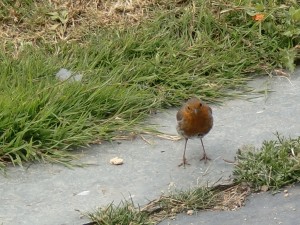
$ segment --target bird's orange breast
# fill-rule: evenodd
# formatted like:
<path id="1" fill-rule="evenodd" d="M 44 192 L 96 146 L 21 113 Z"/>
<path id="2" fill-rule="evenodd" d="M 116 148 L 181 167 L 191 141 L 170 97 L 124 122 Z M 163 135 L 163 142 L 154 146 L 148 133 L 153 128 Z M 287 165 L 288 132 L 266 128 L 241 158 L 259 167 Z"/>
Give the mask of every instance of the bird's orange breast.
<path id="1" fill-rule="evenodd" d="M 207 134 L 211 129 L 213 125 L 213 121 L 212 112 L 209 106 L 205 105 L 203 105 L 196 113 L 193 109 L 192 111 L 186 110 L 186 108 L 182 108 L 182 109 L 178 111 L 177 119 L 179 118 L 182 120 L 178 120 L 178 125 L 177 129 L 179 133 L 183 135 L 185 137 L 190 138 L 196 136 L 203 136 Z"/>

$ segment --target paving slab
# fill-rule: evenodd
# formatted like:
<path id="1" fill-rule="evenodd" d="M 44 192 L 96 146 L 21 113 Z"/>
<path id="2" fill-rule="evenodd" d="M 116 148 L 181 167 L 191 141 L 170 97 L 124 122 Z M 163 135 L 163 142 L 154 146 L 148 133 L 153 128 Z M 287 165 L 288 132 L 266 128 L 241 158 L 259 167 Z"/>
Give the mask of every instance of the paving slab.
<path id="1" fill-rule="evenodd" d="M 250 94 L 243 99 L 231 100 L 220 106 L 212 105 L 214 120 L 214 126 L 210 133 L 203 139 L 207 153 L 213 160 L 206 164 L 199 160 L 202 153 L 201 140 L 189 140 L 186 155 L 190 165 L 185 168 L 176 166 L 181 162 L 184 144 L 184 140 L 174 141 L 147 135 L 126 141 L 118 141 L 96 145 L 76 151 L 82 162 L 91 164 L 83 168 L 77 168 L 69 169 L 60 165 L 44 164 L 28 164 L 23 167 L 8 167 L 7 177 L 0 176 L 0 224 L 7 225 L 21 224 L 26 225 L 32 224 L 43 225 L 63 225 L 82 224 L 89 221 L 85 218 L 81 218 L 77 210 L 83 211 L 90 211 L 100 206 L 104 206 L 112 202 L 118 203 L 122 200 L 132 198 L 135 203 L 142 205 L 168 191 L 176 189 L 185 189 L 199 185 L 212 185 L 216 182 L 223 183 L 230 182 L 233 169 L 232 165 L 224 162 L 223 159 L 233 160 L 238 149 L 244 145 L 250 144 L 259 147 L 264 139 L 275 139 L 274 133 L 278 131 L 282 135 L 296 137 L 300 135 L 300 125 L 299 121 L 300 109 L 300 68 L 290 77 L 273 77 L 256 79 L 248 84 L 258 90 L 272 89 L 272 93 L 258 95 Z M 176 135 L 176 109 L 171 109 L 152 116 L 148 124 L 157 124 L 160 130 L 169 134 Z M 124 159 L 124 165 L 114 166 L 109 163 L 110 159 L 117 156 Z M 242 210 L 246 210 L 255 206 L 255 200 L 252 205 L 245 206 Z M 207 212 L 220 216 L 223 212 Z M 260 196 L 252 198 L 262 201 Z M 179 224 L 190 224 L 186 221 Z M 232 214 L 225 214 L 233 218 Z M 267 198 L 266 207 L 269 202 Z M 231 224 L 241 224 L 236 222 Z"/>

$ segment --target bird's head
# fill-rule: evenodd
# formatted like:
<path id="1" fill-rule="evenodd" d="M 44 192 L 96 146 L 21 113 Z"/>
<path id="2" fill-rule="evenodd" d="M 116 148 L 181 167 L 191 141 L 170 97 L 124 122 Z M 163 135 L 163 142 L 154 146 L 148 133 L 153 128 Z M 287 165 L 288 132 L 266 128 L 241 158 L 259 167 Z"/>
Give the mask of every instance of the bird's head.
<path id="1" fill-rule="evenodd" d="M 190 113 L 192 113 L 196 114 L 200 111 L 203 106 L 203 102 L 197 98 L 194 97 L 192 98 L 187 101 L 185 109 Z"/>

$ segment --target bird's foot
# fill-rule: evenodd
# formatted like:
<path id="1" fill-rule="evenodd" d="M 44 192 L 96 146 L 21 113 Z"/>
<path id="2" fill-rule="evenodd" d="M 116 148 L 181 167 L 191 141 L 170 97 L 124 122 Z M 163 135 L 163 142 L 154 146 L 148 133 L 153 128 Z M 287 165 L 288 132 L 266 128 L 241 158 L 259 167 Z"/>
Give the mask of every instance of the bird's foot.
<path id="1" fill-rule="evenodd" d="M 202 158 L 201 157 L 200 161 L 205 160 L 205 165 L 207 162 L 207 160 L 211 160 L 211 158 L 209 158 L 205 153 Z"/>
<path id="2" fill-rule="evenodd" d="M 177 166 L 179 167 L 183 166 L 185 169 L 185 165 L 191 165 L 187 162 L 186 158 L 183 158 L 183 162 Z"/>

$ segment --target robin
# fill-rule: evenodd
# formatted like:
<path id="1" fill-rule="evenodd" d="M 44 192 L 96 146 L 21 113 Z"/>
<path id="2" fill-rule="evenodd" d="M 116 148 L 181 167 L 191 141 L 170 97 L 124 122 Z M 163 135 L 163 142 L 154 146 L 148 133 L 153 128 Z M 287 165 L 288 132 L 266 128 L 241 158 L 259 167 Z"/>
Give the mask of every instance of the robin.
<path id="1" fill-rule="evenodd" d="M 186 146 L 189 138 L 198 137 L 200 138 L 202 144 L 204 155 L 200 160 L 205 160 L 205 164 L 210 159 L 206 154 L 202 139 L 211 129 L 213 125 L 213 121 L 212 110 L 209 106 L 197 98 L 193 97 L 186 102 L 179 110 L 177 113 L 177 132 L 185 138 L 185 143 L 183 157 L 183 162 L 179 166 L 189 165 L 185 157 Z"/>

